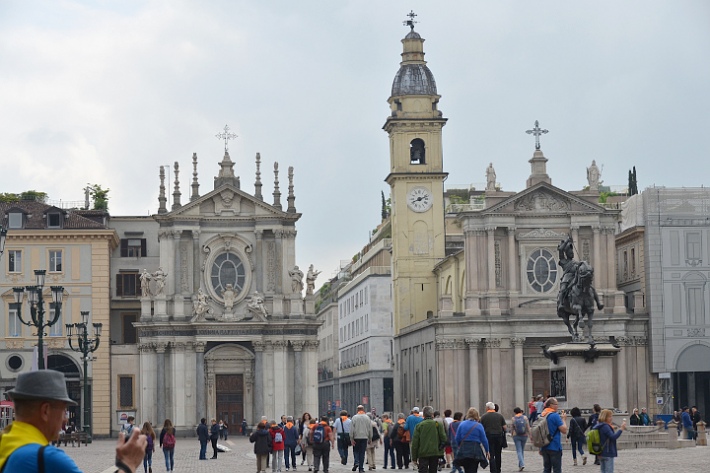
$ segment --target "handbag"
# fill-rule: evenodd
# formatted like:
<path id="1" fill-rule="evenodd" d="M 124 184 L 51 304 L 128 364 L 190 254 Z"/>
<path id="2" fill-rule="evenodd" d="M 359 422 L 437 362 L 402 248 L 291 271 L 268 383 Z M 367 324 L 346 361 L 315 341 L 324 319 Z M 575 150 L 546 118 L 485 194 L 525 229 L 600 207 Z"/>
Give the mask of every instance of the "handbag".
<path id="1" fill-rule="evenodd" d="M 507 437 L 507 435 L 504 431 L 502 435 L 502 440 L 501 444 L 502 448 L 508 448 Z"/>
<path id="2" fill-rule="evenodd" d="M 457 461 L 462 460 L 468 458 L 473 458 L 475 459 L 477 455 L 480 455 L 481 448 L 479 442 L 467 441 L 466 440 L 476 427 L 476 423 L 475 420 L 473 425 L 458 444 L 458 449 L 456 450 L 455 459 Z"/>

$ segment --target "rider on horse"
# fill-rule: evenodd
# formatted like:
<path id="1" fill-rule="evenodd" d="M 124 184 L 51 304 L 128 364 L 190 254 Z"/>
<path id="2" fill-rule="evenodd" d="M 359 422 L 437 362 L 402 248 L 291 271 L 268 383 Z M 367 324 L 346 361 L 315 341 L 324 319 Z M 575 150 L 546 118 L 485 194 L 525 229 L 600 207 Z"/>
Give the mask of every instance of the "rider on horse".
<path id="1" fill-rule="evenodd" d="M 574 260 L 574 249 L 572 236 L 569 236 L 558 245 L 559 259 L 559 265 L 563 268 L 564 272 L 560 282 L 560 289 L 557 302 L 558 310 L 563 309 L 564 301 L 572 285 L 580 263 Z M 602 310 L 604 306 L 600 301 L 597 293 L 594 287 L 590 285 L 589 288 L 590 294 L 596 303 L 598 310 Z"/>

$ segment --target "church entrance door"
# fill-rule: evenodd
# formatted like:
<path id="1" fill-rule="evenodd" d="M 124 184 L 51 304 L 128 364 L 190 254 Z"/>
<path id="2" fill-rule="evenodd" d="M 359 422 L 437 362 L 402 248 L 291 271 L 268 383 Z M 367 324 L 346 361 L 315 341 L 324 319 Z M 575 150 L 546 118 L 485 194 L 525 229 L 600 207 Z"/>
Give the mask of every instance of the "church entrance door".
<path id="1" fill-rule="evenodd" d="M 244 380 L 242 374 L 218 374 L 216 377 L 216 403 L 217 421 L 223 420 L 228 423 L 230 435 L 237 432 L 244 417 Z"/>
<path id="2" fill-rule="evenodd" d="M 543 400 L 549 396 L 550 392 L 550 370 L 542 369 L 533 369 L 532 372 L 532 376 L 533 394 L 536 396 L 542 393 L 543 397 Z"/>

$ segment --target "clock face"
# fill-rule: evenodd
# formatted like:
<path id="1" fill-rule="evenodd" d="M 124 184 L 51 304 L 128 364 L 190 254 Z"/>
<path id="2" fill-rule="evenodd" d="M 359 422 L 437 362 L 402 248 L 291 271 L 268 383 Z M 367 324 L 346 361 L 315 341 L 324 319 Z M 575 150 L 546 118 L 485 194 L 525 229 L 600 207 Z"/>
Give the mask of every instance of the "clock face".
<path id="1" fill-rule="evenodd" d="M 407 203 L 410 209 L 416 212 L 425 212 L 433 205 L 433 198 L 431 192 L 427 189 L 423 187 L 414 187 L 407 193 Z"/>

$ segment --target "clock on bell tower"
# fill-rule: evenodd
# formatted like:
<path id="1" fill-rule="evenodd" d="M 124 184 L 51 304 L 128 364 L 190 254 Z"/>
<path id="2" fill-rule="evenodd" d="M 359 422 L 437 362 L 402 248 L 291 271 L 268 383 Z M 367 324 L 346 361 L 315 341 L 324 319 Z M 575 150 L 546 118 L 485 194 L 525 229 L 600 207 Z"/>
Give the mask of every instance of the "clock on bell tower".
<path id="1" fill-rule="evenodd" d="M 403 45 L 402 62 L 393 82 L 389 103 L 391 112 L 383 128 L 390 136 L 390 172 L 385 180 L 391 187 L 392 206 L 391 223 L 392 227 L 394 323 L 395 336 L 404 328 L 433 316 L 437 310 L 436 276 L 433 272 L 435 265 L 445 257 L 444 194 L 443 183 L 447 175 L 443 170 L 442 129 L 446 122 L 438 108 L 439 99 L 433 75 L 424 61 L 423 40 L 413 29 L 413 22 L 408 22 L 411 30 L 402 41 Z"/>

